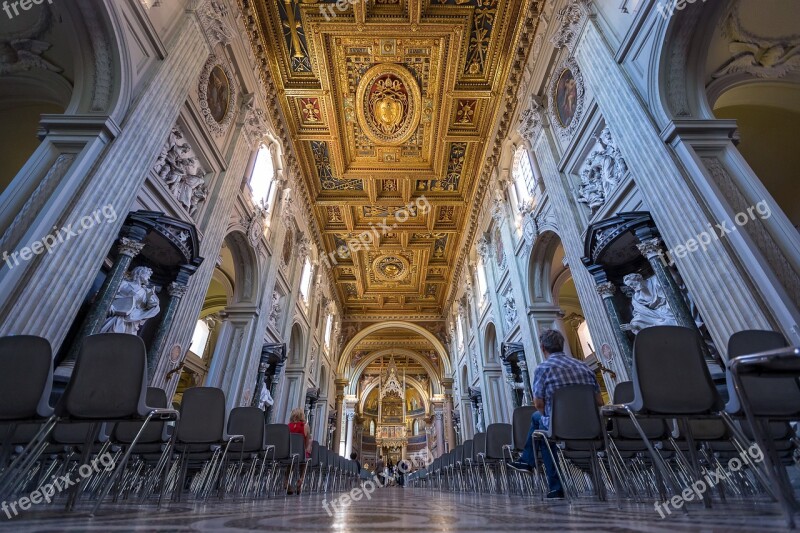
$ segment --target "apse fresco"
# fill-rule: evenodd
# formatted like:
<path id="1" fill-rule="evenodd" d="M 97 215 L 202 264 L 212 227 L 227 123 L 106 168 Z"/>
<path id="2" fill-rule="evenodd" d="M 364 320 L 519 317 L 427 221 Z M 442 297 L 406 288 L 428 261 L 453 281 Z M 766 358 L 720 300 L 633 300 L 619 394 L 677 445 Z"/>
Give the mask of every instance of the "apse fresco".
<path id="1" fill-rule="evenodd" d="M 406 409 L 408 414 L 413 413 L 420 412 L 424 411 L 424 403 L 419 393 L 416 389 L 412 388 L 408 388 L 406 392 Z"/>

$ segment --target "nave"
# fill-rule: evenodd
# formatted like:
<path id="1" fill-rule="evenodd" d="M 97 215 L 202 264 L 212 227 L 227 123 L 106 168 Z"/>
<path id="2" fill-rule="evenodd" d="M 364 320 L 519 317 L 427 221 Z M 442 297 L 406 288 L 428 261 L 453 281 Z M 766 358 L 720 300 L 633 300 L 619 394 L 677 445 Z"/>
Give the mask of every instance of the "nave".
<path id="1" fill-rule="evenodd" d="M 597 502 L 583 501 L 571 504 L 564 501 L 546 502 L 502 496 L 429 491 L 422 489 L 388 487 L 374 491 L 369 500 L 363 499 L 330 516 L 323 506 L 327 496 L 318 494 L 296 498 L 282 497 L 269 501 L 186 503 L 158 511 L 154 505 L 110 504 L 89 522 L 86 513 L 65 514 L 55 510 L 33 513 L 11 526 L 0 522 L 0 529 L 19 533 L 72 532 L 152 531 L 203 532 L 227 531 L 233 533 L 256 531 L 297 532 L 341 531 L 346 532 L 445 532 L 580 531 L 584 532 L 601 531 L 649 533 L 702 531 L 727 532 L 751 532 L 784 531 L 784 526 L 779 511 L 770 505 L 733 503 L 708 510 L 693 508 L 688 516 L 675 516 L 666 521 L 660 519 L 649 504 L 625 504 L 618 510 Z M 602 527 L 597 521 L 602 516 Z"/>

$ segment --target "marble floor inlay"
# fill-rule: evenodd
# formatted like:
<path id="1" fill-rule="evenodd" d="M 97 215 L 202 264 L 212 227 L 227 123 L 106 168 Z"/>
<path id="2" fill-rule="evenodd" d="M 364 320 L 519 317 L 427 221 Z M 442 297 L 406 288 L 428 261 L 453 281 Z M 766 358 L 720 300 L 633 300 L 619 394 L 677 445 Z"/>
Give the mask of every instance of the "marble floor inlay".
<path id="1" fill-rule="evenodd" d="M 391 487 L 377 490 L 369 500 L 360 500 L 329 515 L 323 504 L 331 500 L 325 495 L 291 496 L 259 501 L 211 500 L 207 503 L 191 502 L 168 505 L 159 510 L 155 505 L 138 505 L 131 502 L 106 504 L 95 517 L 89 517 L 88 503 L 84 503 L 75 513 L 67 514 L 54 507 L 33 509 L 11 520 L 1 517 L 0 531 L 35 533 L 94 531 L 200 532 L 219 531 L 241 532 L 264 531 L 287 532 L 319 532 L 327 530 L 346 532 L 487 532 L 524 531 L 683 532 L 697 531 L 710 532 L 780 531 L 786 528 L 777 506 L 765 501 L 716 503 L 710 510 L 696 504 L 690 505 L 688 515 L 675 513 L 662 520 L 651 504 L 623 503 L 621 510 L 613 503 L 582 499 L 571 504 L 563 500 L 546 502 L 517 496 L 477 495 Z"/>

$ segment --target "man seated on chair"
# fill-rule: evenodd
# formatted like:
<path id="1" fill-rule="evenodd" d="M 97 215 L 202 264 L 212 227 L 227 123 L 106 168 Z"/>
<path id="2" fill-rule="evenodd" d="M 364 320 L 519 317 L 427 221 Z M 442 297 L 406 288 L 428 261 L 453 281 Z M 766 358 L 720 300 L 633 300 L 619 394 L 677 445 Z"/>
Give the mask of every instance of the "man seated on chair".
<path id="1" fill-rule="evenodd" d="M 532 471 L 535 464 L 533 442 L 533 434 L 535 430 L 548 429 L 552 412 L 552 400 L 555 390 L 570 385 L 589 384 L 595 387 L 597 406 L 603 405 L 600 389 L 594 373 L 587 365 L 563 352 L 564 336 L 556 330 L 546 330 L 539 337 L 540 345 L 545 361 L 535 368 L 533 390 L 535 411 L 532 416 L 530 430 L 519 461 L 510 464 L 514 469 Z M 548 498 L 563 498 L 564 492 L 551 454 L 544 451 L 539 451 L 547 477 L 549 489 Z M 555 455 L 555 446 L 551 444 L 551 449 Z M 537 449 L 541 449 L 538 442 Z"/>

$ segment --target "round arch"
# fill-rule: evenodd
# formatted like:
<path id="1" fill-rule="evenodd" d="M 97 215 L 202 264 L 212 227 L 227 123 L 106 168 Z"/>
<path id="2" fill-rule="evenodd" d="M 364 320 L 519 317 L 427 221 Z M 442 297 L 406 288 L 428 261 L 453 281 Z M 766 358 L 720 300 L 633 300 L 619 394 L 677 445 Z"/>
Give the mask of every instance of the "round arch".
<path id="1" fill-rule="evenodd" d="M 484 349 L 483 351 L 485 364 L 500 363 L 499 352 L 499 347 L 497 341 L 497 334 L 496 327 L 493 322 L 489 322 L 484 331 Z"/>
<path id="2" fill-rule="evenodd" d="M 429 395 L 420 382 L 413 378 L 406 376 L 406 383 L 411 386 L 419 392 L 424 404 L 426 413 L 430 413 L 430 400 Z M 363 413 L 364 405 L 369 395 L 379 384 L 377 380 L 368 386 L 362 394 L 358 404 L 359 412 Z"/>
<path id="3" fill-rule="evenodd" d="M 420 364 L 430 376 L 434 394 L 443 394 L 439 375 L 428 359 L 414 351 L 405 349 L 384 349 L 373 353 L 363 359 L 352 371 L 349 376 L 344 377 L 350 381 L 345 393 L 354 395 L 356 392 L 355 388 L 357 383 L 357 379 L 363 372 L 370 363 L 383 356 L 393 354 L 406 356 L 411 358 Z"/>
<path id="4" fill-rule="evenodd" d="M 290 340 L 287 349 L 287 365 L 305 367 L 305 348 L 306 348 L 304 340 L 306 337 L 303 326 L 300 323 L 296 322 L 292 326 L 290 336 Z"/>
<path id="5" fill-rule="evenodd" d="M 348 343 L 342 353 L 337 370 L 337 375 L 347 379 L 347 371 L 352 354 L 357 344 L 370 335 L 385 329 L 394 328 L 400 328 L 418 334 L 430 342 L 441 359 L 443 364 L 443 375 L 448 376 L 452 375 L 452 368 L 447 351 L 440 341 L 429 331 L 416 324 L 402 321 L 389 321 L 369 326 L 356 334 Z"/>
<path id="6" fill-rule="evenodd" d="M 528 277 L 529 292 L 528 297 L 531 304 L 540 303 L 553 303 L 553 296 L 551 284 L 551 269 L 553 257 L 561 243 L 560 235 L 551 230 L 547 230 L 540 234 L 534 244 L 529 258 Z"/>
<path id="7" fill-rule="evenodd" d="M 234 262 L 235 281 L 231 304 L 248 303 L 255 303 L 258 294 L 259 282 L 259 270 L 257 257 L 244 232 L 239 228 L 231 229 L 224 239 L 224 242 L 229 249 Z"/>

